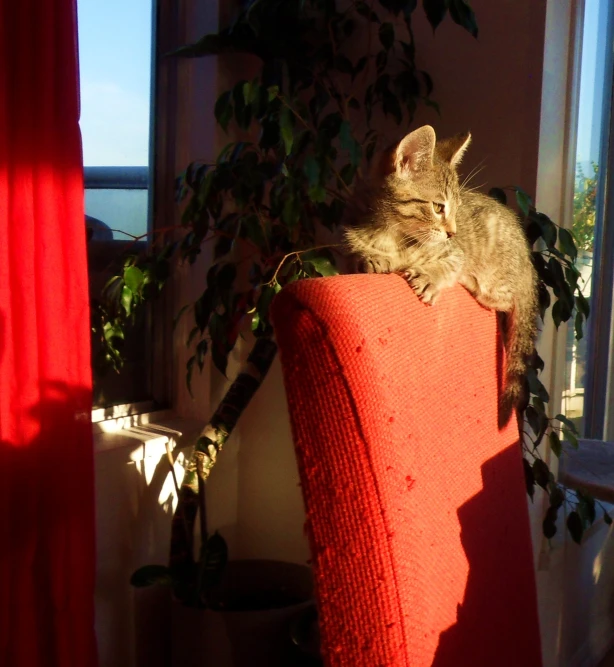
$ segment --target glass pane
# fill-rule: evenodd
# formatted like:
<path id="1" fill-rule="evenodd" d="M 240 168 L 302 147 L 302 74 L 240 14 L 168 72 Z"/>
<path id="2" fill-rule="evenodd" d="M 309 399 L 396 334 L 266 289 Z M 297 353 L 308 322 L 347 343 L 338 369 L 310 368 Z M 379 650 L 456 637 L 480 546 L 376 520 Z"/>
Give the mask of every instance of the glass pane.
<path id="1" fill-rule="evenodd" d="M 590 302 L 592 282 L 596 196 L 599 167 L 598 163 L 603 137 L 603 114 L 604 92 L 609 90 L 604 79 L 605 63 L 607 50 L 606 33 L 609 20 L 609 0 L 586 0 L 581 61 L 578 131 L 576 150 L 576 172 L 573 213 L 573 230 L 579 246 L 578 268 L 581 272 L 580 284 L 584 295 Z M 574 421 L 582 434 L 584 409 L 584 386 L 587 357 L 586 335 L 580 342 L 575 340 L 573 322 L 570 322 L 567 333 L 565 387 L 562 406 L 565 414 Z"/>
<path id="2" fill-rule="evenodd" d="M 148 226 L 148 190 L 129 190 L 85 189 L 85 211 L 87 216 L 96 219 L 96 223 L 88 219 L 88 226 L 92 226 L 95 231 L 93 240 L 106 240 L 110 239 L 125 240 L 146 234 Z"/>
<path id="3" fill-rule="evenodd" d="M 81 125 L 85 166 L 118 166 L 147 165 L 149 161 L 151 57 L 152 0 L 78 0 L 79 46 L 81 101 Z"/>
<path id="4" fill-rule="evenodd" d="M 148 225 L 148 178 L 150 131 L 152 0 L 78 0 L 80 78 L 81 92 L 81 127 L 85 168 L 106 168 L 86 170 L 85 210 L 88 233 L 89 287 L 93 310 L 103 287 L 109 278 L 120 271 L 125 253 L 137 253 L 145 248 Z M 119 375 L 101 363 L 99 334 L 92 337 L 92 352 L 94 375 L 94 407 L 143 401 L 150 398 L 151 338 L 148 313 L 140 312 L 126 336 L 123 347 L 125 364 Z"/>

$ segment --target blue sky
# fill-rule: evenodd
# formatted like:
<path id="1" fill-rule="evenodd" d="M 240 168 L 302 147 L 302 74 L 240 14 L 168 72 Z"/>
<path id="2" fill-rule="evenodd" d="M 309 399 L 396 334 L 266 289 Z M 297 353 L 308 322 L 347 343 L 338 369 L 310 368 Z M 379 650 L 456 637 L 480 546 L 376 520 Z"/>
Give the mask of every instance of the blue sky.
<path id="1" fill-rule="evenodd" d="M 586 168 L 592 162 L 598 162 L 599 156 L 600 135 L 604 86 L 603 73 L 607 19 L 607 6 L 608 0 L 586 0 L 583 37 L 577 146 L 577 162 L 582 164 L 587 174 Z"/>
<path id="2" fill-rule="evenodd" d="M 140 166 L 148 164 L 151 42 L 152 22 L 152 0 L 77 0 L 78 8 L 81 91 L 81 127 L 83 139 L 84 161 L 85 166 Z"/>

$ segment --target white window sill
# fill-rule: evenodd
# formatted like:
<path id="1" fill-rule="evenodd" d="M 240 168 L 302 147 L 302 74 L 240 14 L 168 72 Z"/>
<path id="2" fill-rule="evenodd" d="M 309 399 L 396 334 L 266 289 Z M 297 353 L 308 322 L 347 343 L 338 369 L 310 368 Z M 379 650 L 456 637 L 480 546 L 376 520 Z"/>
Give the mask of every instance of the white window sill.
<path id="1" fill-rule="evenodd" d="M 140 461 L 152 457 L 158 459 L 166 453 L 169 446 L 171 450 L 187 448 L 194 445 L 205 425 L 204 421 L 179 417 L 170 410 L 132 414 L 128 411 L 119 410 L 125 414 L 93 423 L 94 453 L 96 454 L 120 448 L 133 448 L 129 456 L 132 461 Z"/>

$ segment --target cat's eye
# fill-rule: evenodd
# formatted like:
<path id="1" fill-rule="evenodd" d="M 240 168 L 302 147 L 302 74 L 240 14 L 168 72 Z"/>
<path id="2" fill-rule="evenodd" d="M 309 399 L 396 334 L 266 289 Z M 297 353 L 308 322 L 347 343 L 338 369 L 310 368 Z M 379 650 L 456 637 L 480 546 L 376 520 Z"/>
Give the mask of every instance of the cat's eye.
<path id="1" fill-rule="evenodd" d="M 436 202 L 432 202 L 433 211 L 434 211 L 436 215 L 442 215 L 445 211 L 445 204 Z"/>

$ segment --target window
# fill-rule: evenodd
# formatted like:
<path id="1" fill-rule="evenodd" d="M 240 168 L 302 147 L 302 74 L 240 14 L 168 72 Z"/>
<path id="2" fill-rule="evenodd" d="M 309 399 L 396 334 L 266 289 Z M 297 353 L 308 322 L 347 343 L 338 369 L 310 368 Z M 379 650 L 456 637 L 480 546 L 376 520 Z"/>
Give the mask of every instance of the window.
<path id="1" fill-rule="evenodd" d="M 573 322 L 568 328 L 566 345 L 565 384 L 562 403 L 565 414 L 575 422 L 585 437 L 603 438 L 608 388 L 608 374 L 604 369 L 608 368 L 610 341 L 610 320 L 614 258 L 609 250 L 611 246 L 609 236 L 614 230 L 605 202 L 613 200 L 605 195 L 608 155 L 607 146 L 610 133 L 610 111 L 612 83 L 611 54 L 612 11 L 609 0 L 587 0 L 584 9 L 577 138 L 575 153 L 575 178 L 573 208 L 573 228 L 579 247 L 578 267 L 581 272 L 580 285 L 591 306 L 591 313 L 585 338 L 575 341 Z"/>
<path id="2" fill-rule="evenodd" d="M 90 279 L 90 293 L 93 303 L 125 252 L 138 251 L 145 246 L 150 226 L 151 173 L 150 148 L 151 139 L 152 37 L 152 0 L 78 0 L 80 73 L 81 81 L 81 126 L 84 159 L 85 203 Z M 125 340 L 126 363 L 120 375 L 110 371 L 101 376 L 100 346 L 96 337 L 92 339 L 94 374 L 94 406 L 99 407 L 115 404 L 140 402 L 151 398 L 152 339 L 149 313 L 139 313 L 134 328 Z"/>

